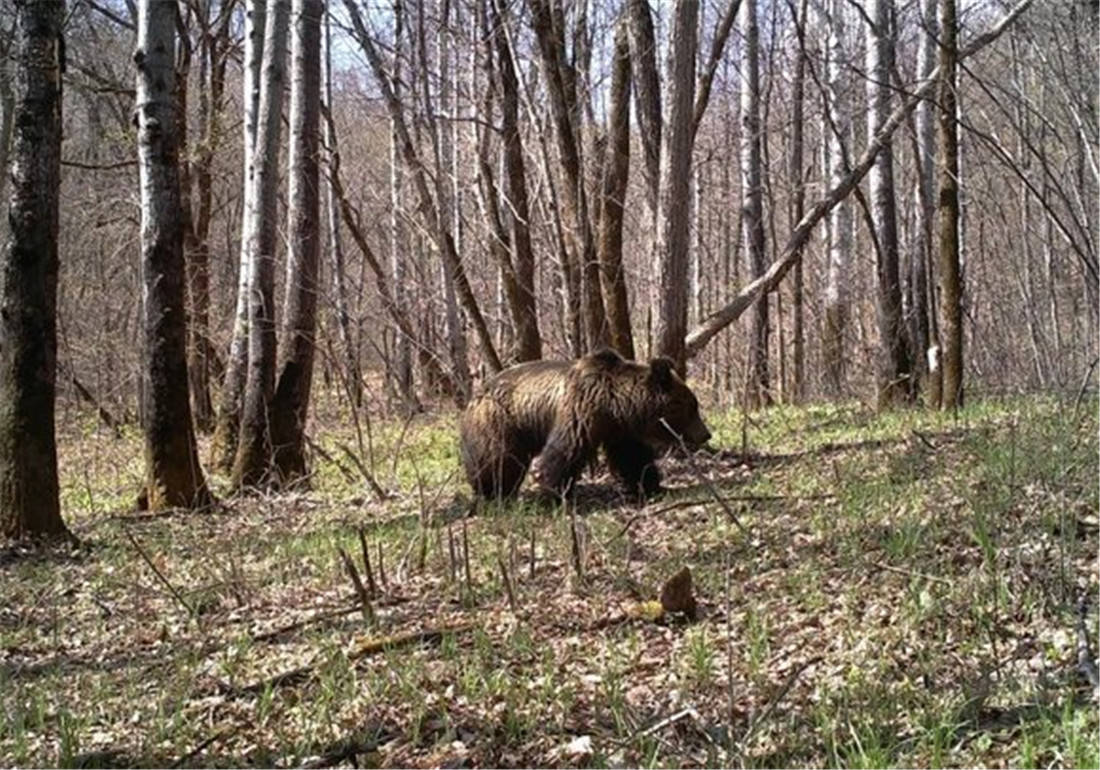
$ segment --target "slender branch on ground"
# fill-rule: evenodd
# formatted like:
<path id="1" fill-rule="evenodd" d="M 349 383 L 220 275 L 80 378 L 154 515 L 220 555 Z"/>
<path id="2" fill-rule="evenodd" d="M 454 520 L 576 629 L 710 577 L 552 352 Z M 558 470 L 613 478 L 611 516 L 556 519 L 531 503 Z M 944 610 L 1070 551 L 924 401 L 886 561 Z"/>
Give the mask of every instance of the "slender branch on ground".
<path id="1" fill-rule="evenodd" d="M 169 591 L 179 604 L 186 609 L 189 615 L 198 621 L 199 617 L 197 611 L 186 601 L 182 595 L 163 574 L 154 563 L 149 555 L 133 535 L 128 529 L 125 534 L 137 551 L 141 557 L 160 581 Z"/>

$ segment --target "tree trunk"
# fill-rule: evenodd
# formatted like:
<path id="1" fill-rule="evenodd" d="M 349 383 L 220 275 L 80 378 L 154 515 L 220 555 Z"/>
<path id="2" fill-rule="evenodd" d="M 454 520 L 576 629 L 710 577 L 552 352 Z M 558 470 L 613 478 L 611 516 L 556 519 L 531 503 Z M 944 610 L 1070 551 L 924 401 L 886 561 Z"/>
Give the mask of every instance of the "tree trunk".
<path id="1" fill-rule="evenodd" d="M 319 143 L 321 19 L 324 10 L 322 0 L 294 0 L 292 7 L 291 91 L 290 100 L 289 203 L 288 222 L 289 242 L 286 276 L 286 292 L 278 373 L 271 409 L 271 429 L 275 471 L 281 484 L 292 483 L 306 477 L 304 434 L 310 398 L 315 347 L 317 298 L 319 286 Z"/>
<path id="2" fill-rule="evenodd" d="M 609 106 L 608 129 L 601 194 L 602 200 L 599 233 L 599 258 L 602 275 L 602 284 L 612 346 L 627 359 L 634 359 L 634 349 L 627 289 L 622 259 L 624 206 L 629 178 L 630 126 L 630 91 L 631 87 L 630 56 L 627 21 L 624 16 L 617 24 Z"/>
<path id="3" fill-rule="evenodd" d="M 959 192 L 958 188 L 959 156 L 958 150 L 956 77 L 957 65 L 957 14 L 955 0 L 940 0 L 940 15 L 942 26 L 939 57 L 941 82 L 939 119 L 941 140 L 939 199 L 939 277 L 942 342 L 942 368 L 943 372 L 942 409 L 957 409 L 963 405 L 963 345 L 962 284 L 959 242 Z"/>
<path id="4" fill-rule="evenodd" d="M 661 153 L 661 184 L 659 202 L 659 242 L 660 254 L 657 344 L 658 354 L 672 358 L 678 371 L 684 374 L 686 365 L 685 338 L 687 327 L 687 309 L 690 188 L 695 74 L 696 32 L 699 6 L 698 0 L 676 0 L 666 78 L 666 114 L 663 145 Z"/>
<path id="5" fill-rule="evenodd" d="M 440 259 L 440 268 L 444 294 L 444 316 L 448 350 L 455 381 L 459 387 L 457 403 L 463 407 L 472 394 L 472 375 L 470 370 L 464 325 L 458 303 L 456 265 L 461 264 L 460 259 L 453 261 Z M 433 118 L 428 123 L 435 151 L 436 171 L 434 178 L 440 228 L 450 234 L 456 255 L 460 254 L 460 220 L 454 217 L 455 208 L 454 191 L 451 182 L 456 173 L 456 149 L 452 134 L 453 121 L 443 121 Z M 445 115 L 454 115 L 454 108 L 457 103 L 452 76 L 453 47 L 450 29 L 451 0 L 438 0 L 436 48 L 438 68 L 439 97 L 438 110 Z M 436 114 L 431 100 L 425 26 L 425 3 L 418 6 L 419 46 L 425 114 L 432 116 Z"/>
<path id="6" fill-rule="evenodd" d="M 530 217 L 526 183 L 525 158 L 519 122 L 519 83 L 511 51 L 503 25 L 506 21 L 498 5 L 499 0 L 489 0 L 491 25 L 497 54 L 497 72 L 500 86 L 502 130 L 506 173 L 506 195 L 510 207 L 512 259 L 516 290 L 512 311 L 515 334 L 515 358 L 517 362 L 536 360 L 542 357 L 542 347 L 535 292 L 535 261 L 530 230 Z"/>
<path id="7" fill-rule="evenodd" d="M 15 105 L 15 97 L 10 63 L 14 60 L 15 33 L 18 27 L 14 24 L 7 40 L 0 40 L 0 216 L 4 213 L 8 202 L 7 198 L 8 170 L 13 132 Z"/>
<path id="8" fill-rule="evenodd" d="M 337 137 L 332 118 L 331 15 L 325 14 L 324 22 L 322 67 L 323 71 L 323 108 L 324 154 L 328 172 L 325 187 L 327 237 L 331 260 L 332 286 L 334 294 L 334 306 L 344 359 L 344 375 L 353 408 L 358 409 L 362 403 L 363 388 L 356 337 L 353 333 L 349 305 L 345 258 L 340 229 L 340 212 L 335 179 L 338 173 L 339 157 Z M 411 389 L 411 344 L 405 339 L 407 351 L 408 381 Z M 399 336 L 399 353 L 401 342 L 403 338 Z"/>
<path id="9" fill-rule="evenodd" d="M 798 49 L 792 85 L 792 133 L 789 175 L 792 192 L 790 220 L 793 224 L 799 222 L 804 214 L 805 199 L 803 111 L 806 62 L 805 39 L 805 25 L 807 17 L 807 0 L 801 0 L 795 22 L 798 38 Z M 791 388 L 786 400 L 795 403 L 801 402 L 805 397 L 805 350 L 803 261 L 800 255 L 795 263 L 792 284 L 792 365 Z"/>
<path id="10" fill-rule="evenodd" d="M 213 166 L 216 152 L 221 144 L 221 126 L 226 66 L 231 42 L 229 34 L 233 3 L 223 3 L 216 20 L 204 18 L 204 28 L 200 36 L 199 123 L 202 134 L 193 166 L 196 197 L 196 208 L 193 226 L 194 246 L 186 255 L 186 263 L 189 305 L 189 325 L 188 366 L 193 415 L 197 430 L 207 434 L 215 428 L 215 412 L 210 390 L 211 363 L 216 357 L 209 331 L 210 282 L 209 265 L 211 252 L 210 232 L 213 215 Z M 210 6 L 207 2 L 202 13 L 209 14 Z"/>
<path id="11" fill-rule="evenodd" d="M 198 458 L 189 402 L 186 350 L 185 284 L 178 150 L 178 122 L 173 55 L 176 41 L 176 0 L 143 0 L 138 17 L 138 36 L 134 59 L 138 71 L 136 106 L 142 220 L 141 231 L 147 393 L 145 427 L 145 500 L 148 510 L 156 511 L 174 507 L 201 508 L 213 503 Z"/>
<path id="12" fill-rule="evenodd" d="M 852 215 L 849 205 L 842 201 L 832 210 L 829 223 L 829 241 L 825 296 L 824 323 L 822 344 L 825 381 L 828 392 L 835 397 L 842 394 L 846 385 L 845 362 L 845 334 L 849 311 L 847 283 L 849 279 L 852 236 Z M 825 129 L 825 145 L 830 183 L 835 186 L 843 179 L 846 173 L 844 158 L 845 140 L 849 133 L 849 112 L 845 97 L 843 74 L 845 67 L 843 45 L 844 24 L 842 15 L 845 5 L 841 0 L 830 0 L 828 46 L 826 69 L 828 111 Z"/>
<path id="13" fill-rule="evenodd" d="M 749 258 L 750 274 L 753 280 L 762 274 L 766 266 L 761 155 L 759 44 L 756 0 L 743 0 L 740 19 L 744 46 L 744 62 L 741 92 L 741 146 L 742 222 L 745 251 Z M 753 408 L 770 405 L 773 400 L 770 390 L 769 363 L 769 332 L 768 303 L 766 299 L 754 304 L 750 318 L 749 358 L 746 388 L 746 407 Z"/>
<path id="14" fill-rule="evenodd" d="M 647 221 L 647 228 L 643 242 L 650 244 L 644 263 L 657 275 L 659 271 L 659 229 L 658 216 L 661 168 L 662 127 L 662 103 L 660 79 L 657 63 L 657 46 L 649 0 L 627 0 L 631 51 L 632 81 L 635 97 L 635 113 L 643 151 L 643 172 Z M 657 281 L 650 281 L 648 290 L 650 313 L 659 301 Z M 647 335 L 650 326 L 647 319 Z"/>
<path id="15" fill-rule="evenodd" d="M 403 224 L 403 173 L 400 142 L 396 124 L 391 118 L 389 147 L 390 163 L 390 275 L 392 282 L 394 300 L 405 308 L 411 295 L 408 289 L 408 235 Z M 413 369 L 413 339 L 397 327 L 394 372 L 398 391 L 407 412 L 419 411 L 420 406 L 416 393 Z M 394 33 L 393 86 L 396 99 L 401 100 L 404 85 L 401 70 L 402 54 L 405 44 L 406 15 L 403 0 L 394 0 Z"/>
<path id="16" fill-rule="evenodd" d="M 932 262 L 932 240 L 935 212 L 934 190 L 935 140 L 934 103 L 930 100 L 922 100 L 916 108 L 917 174 L 915 190 L 917 221 L 915 225 L 915 241 L 909 257 L 909 334 L 918 389 L 939 390 L 940 385 L 925 381 L 930 375 L 926 361 L 929 348 L 936 342 L 935 317 L 930 301 L 929 267 Z M 918 78 L 928 79 L 935 67 L 936 48 L 938 35 L 936 0 L 921 0 L 920 40 L 918 52 Z"/>
<path id="17" fill-rule="evenodd" d="M 213 441 L 213 463 L 222 470 L 229 470 L 236 458 L 244 393 L 248 374 L 249 330 L 250 245 L 255 206 L 251 198 L 254 187 L 255 165 L 257 160 L 256 143 L 261 75 L 267 12 L 267 0 L 246 0 L 245 43 L 242 98 L 244 111 L 243 132 L 244 179 L 242 193 L 243 202 L 237 291 L 232 338 L 222 386 Z"/>
<path id="18" fill-rule="evenodd" d="M 58 210 L 62 124 L 62 26 L 66 5 L 56 0 L 22 0 L 16 3 L 16 39 L 13 46 L 15 73 L 12 107 L 15 127 L 9 171 L 12 185 L 8 211 L 9 230 L 0 279 L 0 430 L 0 536 L 10 538 L 67 536 L 68 532 L 60 514 L 55 429 L 56 350 L 57 346 Z"/>
<path id="19" fill-rule="evenodd" d="M 887 140 L 871 168 L 869 184 L 877 249 L 877 278 L 876 311 L 879 334 L 879 349 L 876 359 L 877 405 L 881 410 L 906 401 L 912 393 L 910 363 L 906 342 L 902 311 L 897 224 L 894 185 L 892 140 Z M 889 116 L 892 93 L 890 79 L 893 64 L 894 36 L 893 3 L 886 0 L 875 0 L 872 9 L 874 25 L 868 27 L 867 58 L 868 136 L 875 136 Z"/>
<path id="20" fill-rule="evenodd" d="M 530 0 L 532 11 L 532 26 L 537 38 L 545 81 L 555 125 L 555 134 L 564 173 L 564 198 L 572 227 L 569 232 L 573 242 L 573 253 L 579 260 L 581 269 L 584 325 L 589 350 L 606 346 L 610 340 L 607 319 L 600 286 L 600 268 L 597 257 L 585 189 L 584 167 L 579 139 L 581 132 L 581 117 L 575 87 L 576 73 L 565 55 L 565 40 L 560 6 L 550 7 L 551 0 Z"/>
<path id="21" fill-rule="evenodd" d="M 274 275 L 277 234 L 279 156 L 289 8 L 289 0 L 273 0 L 266 20 L 255 144 L 255 158 L 251 192 L 248 198 L 251 208 L 244 215 L 252 223 L 248 230 L 249 281 L 248 324 L 248 366 L 237 450 L 230 482 L 235 489 L 261 486 L 271 480 L 272 452 L 270 425 L 276 366 L 276 338 L 274 304 Z"/>

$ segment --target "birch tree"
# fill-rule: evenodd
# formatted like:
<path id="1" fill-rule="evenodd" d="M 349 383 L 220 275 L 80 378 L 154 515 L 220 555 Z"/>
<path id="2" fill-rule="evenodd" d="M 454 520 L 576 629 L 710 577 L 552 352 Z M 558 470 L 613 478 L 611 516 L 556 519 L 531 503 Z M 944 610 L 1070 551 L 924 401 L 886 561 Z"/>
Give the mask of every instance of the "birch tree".
<path id="1" fill-rule="evenodd" d="M 250 259 L 250 234 L 254 224 L 255 205 L 252 199 L 256 159 L 256 141 L 262 64 L 267 13 L 267 0 L 245 0 L 245 22 L 242 102 L 243 106 L 242 138 L 243 142 L 244 176 L 242 192 L 242 217 L 237 289 L 232 338 L 219 400 L 213 443 L 213 464 L 227 471 L 236 458 L 242 405 L 248 370 Z"/>
<path id="2" fill-rule="evenodd" d="M 272 0 L 265 26 L 251 190 L 245 202 L 251 207 L 245 212 L 248 256 L 248 366 L 237 447 L 232 473 L 232 486 L 238 489 L 257 486 L 270 481 L 272 453 L 270 426 L 270 409 L 274 388 L 276 361 L 276 336 L 274 310 L 274 282 L 279 155 L 287 37 L 289 18 L 289 0 Z"/>
<path id="3" fill-rule="evenodd" d="M 5 312 L 0 313 L 0 536 L 10 538 L 66 536 L 68 531 L 60 515 L 55 422 L 57 335 L 58 221 L 62 124 L 62 26 L 66 5 L 56 0 L 21 0 L 15 3 L 14 73 L 11 104 L 14 130 L 10 168 L 11 196 L 8 202 L 8 230 L 0 277 L 0 301 Z M 0 169 L 8 177 L 9 168 Z"/>
<path id="4" fill-rule="evenodd" d="M 271 408 L 271 429 L 275 471 L 280 484 L 292 483 L 305 477 L 307 472 L 304 448 L 304 434 L 311 392 L 315 347 L 319 282 L 320 206 L 319 175 L 319 126 L 321 79 L 321 17 L 324 11 L 322 0 L 292 0 L 292 22 L 289 177 L 288 247 L 282 337 L 274 396 Z"/>
<path id="5" fill-rule="evenodd" d="M 920 100 L 915 113 L 916 147 L 916 178 L 914 189 L 916 208 L 916 222 L 914 228 L 914 242 L 909 255 L 908 307 L 909 335 L 915 371 L 920 380 L 934 374 L 938 378 L 940 371 L 928 372 L 927 353 L 935 336 L 935 311 L 930 305 L 929 269 L 932 258 L 932 241 L 935 213 L 935 121 L 933 100 Z M 936 65 L 936 51 L 938 35 L 936 0 L 920 0 L 920 25 L 917 71 L 920 78 L 928 80 Z M 939 392 L 942 383 L 926 381 L 922 386 L 930 392 Z"/>
<path id="6" fill-rule="evenodd" d="M 144 501 L 148 509 L 155 511 L 175 507 L 208 507 L 212 502 L 198 458 L 188 393 L 185 303 L 185 273 L 180 198 L 177 107 L 174 59 L 177 13 L 175 0 L 142 0 L 138 12 L 137 45 L 133 58 L 137 69 L 136 115 L 140 185 L 144 345 L 147 400 L 145 414 L 145 474 Z"/>

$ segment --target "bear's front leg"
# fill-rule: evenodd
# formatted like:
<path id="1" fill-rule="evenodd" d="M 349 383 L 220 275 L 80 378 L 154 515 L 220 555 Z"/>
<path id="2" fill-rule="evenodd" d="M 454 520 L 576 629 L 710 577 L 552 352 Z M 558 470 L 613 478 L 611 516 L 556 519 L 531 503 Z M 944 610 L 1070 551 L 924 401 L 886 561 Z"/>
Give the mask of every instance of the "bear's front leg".
<path id="1" fill-rule="evenodd" d="M 568 426 L 557 426 L 551 432 L 541 452 L 534 462 L 533 475 L 537 483 L 545 490 L 559 496 L 570 492 L 591 458 L 593 453 L 579 430 L 573 430 Z"/>
<path id="2" fill-rule="evenodd" d="M 643 500 L 661 492 L 661 480 L 655 453 L 651 447 L 645 443 L 632 438 L 619 438 L 605 442 L 604 449 L 609 468 L 628 496 L 634 499 Z"/>

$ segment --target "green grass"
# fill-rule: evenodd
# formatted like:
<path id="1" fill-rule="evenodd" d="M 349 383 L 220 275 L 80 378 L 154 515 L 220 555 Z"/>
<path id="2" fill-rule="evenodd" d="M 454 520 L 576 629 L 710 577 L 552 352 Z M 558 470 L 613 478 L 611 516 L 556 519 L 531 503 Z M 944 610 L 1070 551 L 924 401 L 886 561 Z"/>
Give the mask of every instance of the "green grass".
<path id="1" fill-rule="evenodd" d="M 309 493 L 232 500 L 222 513 L 130 521 L 125 514 L 141 476 L 140 436 L 97 434 L 82 417 L 61 437 L 62 506 L 83 548 L 7 558 L 0 563 L 0 765 L 296 765 L 321 759 L 338 764 L 432 766 L 461 760 L 480 765 L 706 766 L 1098 766 L 1097 707 L 1076 671 L 1075 605 L 1081 590 L 1092 598 L 1086 619 L 1094 650 L 1100 629 L 1097 598 L 1097 405 L 1024 398 L 974 403 L 952 416 L 911 409 L 877 416 L 852 403 L 706 414 L 724 457 L 697 455 L 694 466 L 672 457 L 664 461 L 669 492 L 642 509 L 617 501 L 603 476 L 586 480 L 577 517 L 583 570 L 575 573 L 571 517 L 528 497 L 451 522 L 468 497 L 459 473 L 453 417 L 421 415 L 409 421 L 349 420 L 325 404 L 311 435 L 333 460 L 316 457 Z M 701 611 L 697 622 L 634 620 L 629 607 L 657 596 L 662 581 L 689 565 Z M 365 532 L 380 590 L 371 624 L 358 612 L 338 548 L 361 564 L 358 530 Z M 436 640 L 357 657 L 356 650 L 371 640 L 442 629 Z M 343 447 L 354 453 L 391 497 L 378 502 Z M 126 535 L 133 536 L 183 602 L 148 566 Z M 284 683 L 272 678 L 301 666 L 306 674 Z M 508 601 L 503 564 L 517 605 Z"/>

